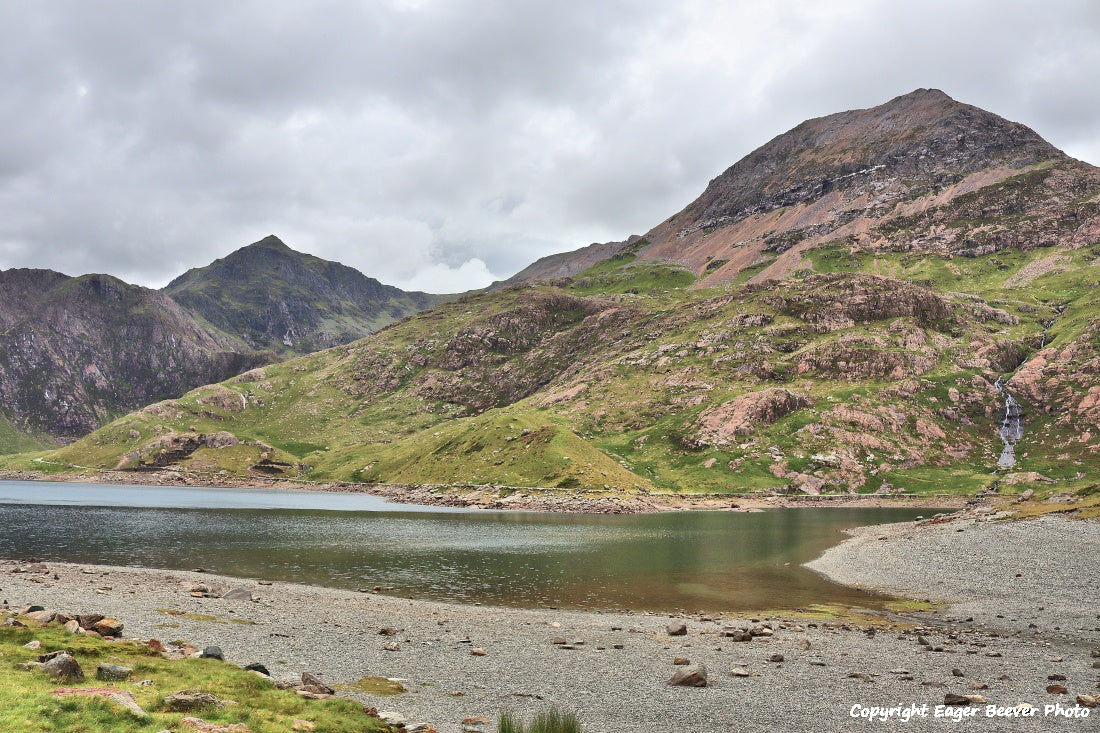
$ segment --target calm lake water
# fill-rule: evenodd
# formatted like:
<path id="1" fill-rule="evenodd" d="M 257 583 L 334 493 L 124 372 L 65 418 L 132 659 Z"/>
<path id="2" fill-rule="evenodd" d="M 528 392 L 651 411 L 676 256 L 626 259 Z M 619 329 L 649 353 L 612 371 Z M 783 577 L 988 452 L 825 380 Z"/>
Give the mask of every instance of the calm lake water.
<path id="1" fill-rule="evenodd" d="M 520 606 L 602 609 L 730 611 L 801 606 L 829 602 L 875 607 L 882 599 L 828 582 L 799 566 L 842 539 L 845 527 L 912 519 L 928 510 L 888 509 L 791 509 L 759 513 L 691 512 L 625 516 L 571 515 L 524 512 L 472 512 L 394 504 L 366 495 L 292 491 L 116 486 L 0 481 L 0 557 L 182 569 L 200 567 L 226 575 L 298 582 L 352 589 L 382 585 L 391 593 L 411 597 Z"/>

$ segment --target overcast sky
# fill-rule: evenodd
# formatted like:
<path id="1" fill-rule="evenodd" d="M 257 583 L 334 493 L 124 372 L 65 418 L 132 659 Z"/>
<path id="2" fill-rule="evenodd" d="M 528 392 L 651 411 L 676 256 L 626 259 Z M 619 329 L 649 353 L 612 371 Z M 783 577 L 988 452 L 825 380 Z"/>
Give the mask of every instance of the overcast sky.
<path id="1" fill-rule="evenodd" d="M 932 87 L 1031 127 L 1074 157 L 1100 165 L 1100 2 L 1089 0 L 907 2 L 848 0 L 785 2 L 600 0 L 180 1 L 0 0 L 0 267 L 47 267 L 74 274 L 105 271 L 153 288 L 273 232 L 296 249 L 344 262 L 389 284 L 437 292 L 465 290 L 509 276 L 539 256 L 644 232 L 694 199 L 711 179 L 757 146 L 808 118 L 877 104 L 919 87 Z"/>

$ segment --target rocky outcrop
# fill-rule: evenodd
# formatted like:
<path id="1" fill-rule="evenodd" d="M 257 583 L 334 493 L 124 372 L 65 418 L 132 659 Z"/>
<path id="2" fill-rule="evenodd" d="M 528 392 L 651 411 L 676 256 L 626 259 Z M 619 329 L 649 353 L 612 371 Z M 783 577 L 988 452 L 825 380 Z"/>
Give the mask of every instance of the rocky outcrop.
<path id="1" fill-rule="evenodd" d="M 201 448 L 218 449 L 237 445 L 239 441 L 233 434 L 222 431 L 214 433 L 171 433 L 157 437 L 138 448 L 124 455 L 115 468 L 119 470 L 156 469 L 175 464 L 187 458 Z"/>
<path id="2" fill-rule="evenodd" d="M 794 411 L 814 404 L 814 400 L 807 395 L 796 393 L 786 389 L 773 388 L 742 395 L 702 414 L 691 440 L 694 447 L 713 446 L 726 446 L 754 433 L 757 429 L 769 426 Z"/>

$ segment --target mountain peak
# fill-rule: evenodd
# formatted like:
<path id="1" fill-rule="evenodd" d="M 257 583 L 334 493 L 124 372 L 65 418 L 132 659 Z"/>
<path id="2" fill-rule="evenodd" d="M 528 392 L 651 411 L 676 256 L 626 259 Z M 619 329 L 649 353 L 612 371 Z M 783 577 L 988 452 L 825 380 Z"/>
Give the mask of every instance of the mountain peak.
<path id="1" fill-rule="evenodd" d="M 293 251 L 290 247 L 283 242 L 280 238 L 273 234 L 270 234 L 262 239 L 247 246 L 242 248 L 242 250 L 261 249 L 267 249 L 287 251 Z"/>
<path id="2" fill-rule="evenodd" d="M 755 150 L 712 181 L 703 195 L 686 210 L 695 221 L 730 220 L 812 200 L 832 191 L 864 186 L 872 181 L 905 181 L 913 193 L 931 190 L 946 183 L 952 183 L 973 172 L 995 166 L 1019 167 L 1066 156 L 1029 128 L 973 106 L 956 101 L 939 89 L 919 89 L 872 108 L 852 110 L 806 121 Z"/>

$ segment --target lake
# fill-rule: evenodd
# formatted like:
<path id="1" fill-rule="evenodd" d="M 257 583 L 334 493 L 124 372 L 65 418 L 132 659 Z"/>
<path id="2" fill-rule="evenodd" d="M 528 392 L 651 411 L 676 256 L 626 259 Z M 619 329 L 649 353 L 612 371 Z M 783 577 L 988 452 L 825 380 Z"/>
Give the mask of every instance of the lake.
<path id="1" fill-rule="evenodd" d="M 305 583 L 351 589 L 385 586 L 386 592 L 407 597 L 528 607 L 726 612 L 835 603 L 875 608 L 884 599 L 830 582 L 799 566 L 843 539 L 845 527 L 914 519 L 928 509 L 781 509 L 758 513 L 690 512 L 622 516 L 472 511 L 395 504 L 369 495 L 258 489 L 223 489 L 0 481 L 0 557 L 176 569 L 197 568 L 233 576 Z"/>

